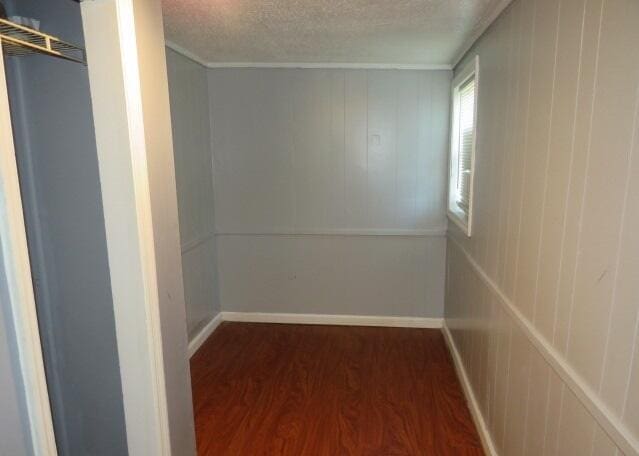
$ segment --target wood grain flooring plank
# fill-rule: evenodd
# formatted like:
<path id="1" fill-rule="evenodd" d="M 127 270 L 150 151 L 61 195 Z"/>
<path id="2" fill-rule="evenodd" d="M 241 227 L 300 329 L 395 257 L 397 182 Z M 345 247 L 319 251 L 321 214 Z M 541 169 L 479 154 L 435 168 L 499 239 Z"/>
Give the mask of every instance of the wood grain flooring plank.
<path id="1" fill-rule="evenodd" d="M 192 358 L 191 368 L 198 454 L 202 456 L 258 456 L 319 456 L 482 455 L 481 445 L 441 332 L 437 330 L 418 329 L 238 323 L 224 322 Z"/>

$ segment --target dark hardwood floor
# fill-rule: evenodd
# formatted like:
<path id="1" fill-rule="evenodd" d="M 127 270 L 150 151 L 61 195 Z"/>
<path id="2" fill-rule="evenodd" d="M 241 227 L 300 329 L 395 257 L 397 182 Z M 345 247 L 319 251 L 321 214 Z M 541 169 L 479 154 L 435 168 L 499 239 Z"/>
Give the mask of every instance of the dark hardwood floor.
<path id="1" fill-rule="evenodd" d="M 360 455 L 365 456 L 426 455 L 482 455 L 481 445 L 442 335 L 439 330 L 230 323 L 222 324 L 191 360 L 191 366 L 198 454 L 243 456 L 272 455 Z"/>

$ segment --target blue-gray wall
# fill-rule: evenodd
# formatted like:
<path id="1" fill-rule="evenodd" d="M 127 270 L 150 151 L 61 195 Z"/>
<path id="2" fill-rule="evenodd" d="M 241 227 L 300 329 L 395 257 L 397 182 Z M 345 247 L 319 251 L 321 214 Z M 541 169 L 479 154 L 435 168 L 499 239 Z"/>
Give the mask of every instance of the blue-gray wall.
<path id="1" fill-rule="evenodd" d="M 101 197 L 87 69 L 81 65 L 43 56 L 8 58 L 8 73 L 18 159 L 41 333 L 58 447 L 61 455 L 123 455 L 127 453 L 126 436 Z M 69 0 L 12 0 L 6 5 L 9 13 L 41 19 L 41 29 L 71 42 L 83 43 L 83 33 L 79 5 Z"/>

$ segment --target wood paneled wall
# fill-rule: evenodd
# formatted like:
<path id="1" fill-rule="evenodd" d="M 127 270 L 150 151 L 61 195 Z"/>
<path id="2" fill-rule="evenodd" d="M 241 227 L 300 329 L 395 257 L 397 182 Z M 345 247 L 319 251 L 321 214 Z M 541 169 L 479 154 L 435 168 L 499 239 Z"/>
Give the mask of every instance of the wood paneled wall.
<path id="1" fill-rule="evenodd" d="M 639 64 L 639 1 L 629 0 L 515 0 L 479 40 L 464 60 L 480 55 L 481 79 L 479 90 L 478 137 L 474 236 L 468 240 L 452 223 L 449 231 L 446 317 L 496 447 L 502 455 L 591 455 L 637 454 L 639 437 L 639 355 L 637 333 L 639 298 Z"/>
<path id="2" fill-rule="evenodd" d="M 216 215 L 222 310 L 242 311 L 443 317 L 443 278 L 445 263 L 445 189 L 448 135 L 450 71 L 383 71 L 308 69 L 209 69 L 209 84 Z"/>
<path id="3" fill-rule="evenodd" d="M 445 229 L 444 194 L 450 76 L 450 71 L 403 71 L 248 69 L 220 69 L 209 71 L 217 228 L 220 233 L 267 233 L 355 231 L 364 232 L 372 230 L 413 233 Z"/>
<path id="4" fill-rule="evenodd" d="M 214 234 L 214 224 L 213 171 L 210 144 L 210 126 L 208 96 L 207 71 L 204 67 L 167 48 L 167 66 L 168 70 L 173 134 L 183 270 L 188 330 L 190 339 L 220 311 L 216 259 L 216 246 Z"/>

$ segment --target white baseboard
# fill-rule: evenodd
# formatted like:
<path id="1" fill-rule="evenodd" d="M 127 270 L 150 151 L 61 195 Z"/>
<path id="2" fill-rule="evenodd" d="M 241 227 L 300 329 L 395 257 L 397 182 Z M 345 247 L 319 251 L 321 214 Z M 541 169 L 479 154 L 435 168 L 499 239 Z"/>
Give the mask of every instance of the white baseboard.
<path id="1" fill-rule="evenodd" d="M 386 316 L 333 315 L 311 314 L 271 313 L 235 312 L 225 312 L 222 313 L 223 321 L 266 323 L 299 324 L 324 325 L 364 326 L 385 327 L 426 328 L 433 328 L 437 329 L 442 328 L 443 323 L 443 319 L 439 318 L 406 317 Z"/>
<path id="2" fill-rule="evenodd" d="M 272 313 L 228 312 L 224 311 L 217 314 L 188 344 L 188 354 L 191 358 L 195 353 L 223 321 L 240 322 L 292 324 L 327 325 L 358 326 L 385 327 L 424 328 L 441 329 L 443 324 L 443 319 L 438 318 L 380 316 L 334 315 L 308 314 Z"/>
<path id="3" fill-rule="evenodd" d="M 220 312 L 208 323 L 204 326 L 196 336 L 189 342 L 188 347 L 188 355 L 190 359 L 195 353 L 211 335 L 223 320 L 222 316 L 222 312 Z"/>
<path id="4" fill-rule="evenodd" d="M 444 321 L 442 330 L 446 342 L 453 358 L 454 364 L 469 406 L 473 418 L 481 439 L 483 448 L 485 453 L 490 456 L 498 456 L 492 437 L 482 414 L 477 400 L 475 396 L 462 360 L 452 336 Z"/>

